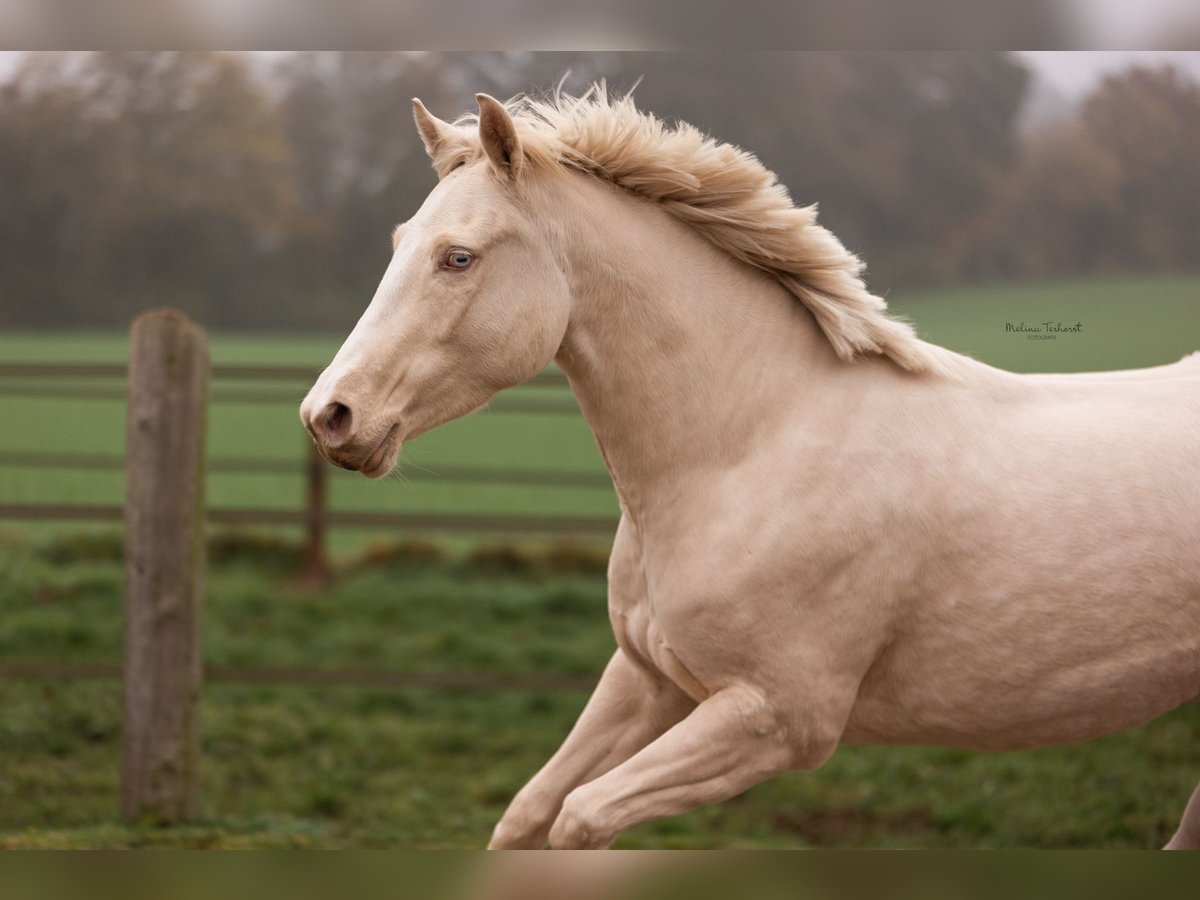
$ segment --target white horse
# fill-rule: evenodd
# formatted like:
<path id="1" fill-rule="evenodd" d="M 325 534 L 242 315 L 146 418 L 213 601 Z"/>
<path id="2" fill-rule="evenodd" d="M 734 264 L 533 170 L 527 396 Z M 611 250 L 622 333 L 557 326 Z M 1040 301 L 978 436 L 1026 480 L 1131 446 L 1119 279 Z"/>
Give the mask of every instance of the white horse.
<path id="1" fill-rule="evenodd" d="M 1025 376 L 1008 373 L 923 342 L 863 286 L 859 262 L 750 155 L 683 125 L 671 127 L 600 88 L 578 98 L 502 103 L 478 94 L 479 114 L 448 125 L 414 101 L 416 123 L 440 180 L 418 213 L 394 233 L 394 254 L 371 305 L 301 406 L 302 419 L 330 461 L 376 478 L 392 469 L 403 441 L 482 406 L 500 389 L 522 383 L 554 359 L 566 373 L 611 473 L 622 511 L 609 568 L 609 610 L 618 648 L 565 744 L 514 800 L 492 835 L 492 847 L 604 848 L 625 828 L 733 796 L 788 769 L 816 770 L 843 743 L 935 744 L 999 751 L 1079 741 L 1144 722 L 1200 696 L 1200 356 L 1153 370 L 1078 376 Z M 1200 847 L 1200 789 L 1168 847 Z"/>

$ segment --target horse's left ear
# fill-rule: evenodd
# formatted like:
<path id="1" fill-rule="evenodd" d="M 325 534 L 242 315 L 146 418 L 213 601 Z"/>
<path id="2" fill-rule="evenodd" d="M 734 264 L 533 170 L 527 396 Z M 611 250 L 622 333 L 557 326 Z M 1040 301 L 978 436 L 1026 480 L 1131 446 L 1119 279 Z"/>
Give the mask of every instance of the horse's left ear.
<path id="1" fill-rule="evenodd" d="M 488 157 L 501 173 L 510 176 L 518 172 L 523 160 L 523 153 L 512 118 L 503 105 L 499 101 L 487 94 L 479 93 L 476 97 L 479 109 L 479 132 L 482 145 Z"/>
<path id="2" fill-rule="evenodd" d="M 426 151 L 432 161 L 436 163 L 439 157 L 445 149 L 453 131 L 449 124 L 432 115 L 419 98 L 413 97 L 412 102 L 414 119 Z"/>

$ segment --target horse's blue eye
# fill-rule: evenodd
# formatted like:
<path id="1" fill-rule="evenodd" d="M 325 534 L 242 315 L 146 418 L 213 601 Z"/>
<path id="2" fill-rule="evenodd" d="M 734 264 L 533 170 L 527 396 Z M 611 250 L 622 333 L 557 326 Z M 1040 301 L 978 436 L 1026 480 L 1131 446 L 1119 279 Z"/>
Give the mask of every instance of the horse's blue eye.
<path id="1" fill-rule="evenodd" d="M 464 250 L 455 249 L 451 251 L 446 255 L 444 265 L 449 268 L 458 269 L 465 269 L 469 267 L 473 260 L 472 254 Z"/>

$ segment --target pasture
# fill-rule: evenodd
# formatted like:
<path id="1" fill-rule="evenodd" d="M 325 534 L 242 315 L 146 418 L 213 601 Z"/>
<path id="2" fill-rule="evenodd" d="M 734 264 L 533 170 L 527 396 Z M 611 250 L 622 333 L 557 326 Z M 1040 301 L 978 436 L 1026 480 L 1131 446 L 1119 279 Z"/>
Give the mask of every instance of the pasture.
<path id="1" fill-rule="evenodd" d="M 204 698 L 204 821 L 182 829 L 116 824 L 121 691 L 117 682 L 2 680 L 0 695 L 0 847 L 169 846 L 480 847 L 510 796 L 556 747 L 586 698 L 582 691 L 475 690 L 209 685 Z M 529 563 L 521 553 L 479 554 L 460 538 L 388 549 L 377 534 L 334 534 L 340 572 L 326 591 L 298 587 L 287 537 L 227 542 L 210 564 L 204 653 L 210 666 L 368 667 L 384 671 L 595 676 L 612 650 L 601 575 L 595 565 Z M 1167 839 L 1200 772 L 1200 708 L 1192 705 L 1150 725 L 1080 746 L 998 755 L 925 748 L 843 748 L 821 772 L 785 776 L 724 805 L 639 828 L 617 846 L 1153 847 Z M 890 299 L 927 339 L 1021 372 L 1108 369 L 1167 363 L 1200 347 L 1200 278 L 980 289 Z M 603 472 L 590 435 L 578 416 L 505 413 L 505 397 L 533 395 L 571 402 L 565 391 L 525 388 L 501 396 L 493 409 L 432 432 L 407 447 L 399 474 L 379 484 L 340 471 L 330 482 L 334 509 L 614 514 L 612 490 L 438 483 L 438 465 L 482 465 Z M 120 544 L 110 530 L 0 522 L 0 660 L 112 662 L 119 658 L 121 586 Z M 298 506 L 303 487 L 299 466 L 306 443 L 293 403 L 227 405 L 217 401 L 210 410 L 209 455 L 296 459 L 297 467 L 272 475 L 210 474 L 209 503 L 224 506 Z M 0 394 L 0 452 L 122 452 L 125 423 L 121 401 Z M 0 467 L 0 502 L 120 503 L 122 473 Z M 321 366 L 333 355 L 339 337 L 216 336 L 213 357 L 218 361 Z M 0 361 L 123 361 L 125 336 L 0 335 Z M 1083 331 L 1035 341 L 1004 326 L 1082 322 Z"/>
<path id="2" fill-rule="evenodd" d="M 121 826 L 116 819 L 121 698 L 118 682 L 0 681 L 0 847 L 481 847 L 509 798 L 557 746 L 586 698 L 579 692 L 208 685 L 205 692 L 203 821 L 172 829 Z M 947 749 L 844 747 L 819 773 L 792 773 L 723 805 L 643 827 L 620 839 L 624 847 L 1153 847 L 1166 841 L 1197 775 L 1200 708 L 1192 706 L 1147 726 L 1084 745 L 1015 754 L 981 754 Z M 285 567 L 242 560 L 211 564 L 204 650 L 212 665 L 254 664 L 569 675 L 598 672 L 611 649 L 601 575 L 502 573 L 450 561 L 348 567 L 327 592 L 314 594 L 291 586 Z M 120 637 L 120 561 L 97 542 L 88 561 L 68 543 L 15 541 L 9 534 L 0 564 L 0 658 L 116 660 Z"/>

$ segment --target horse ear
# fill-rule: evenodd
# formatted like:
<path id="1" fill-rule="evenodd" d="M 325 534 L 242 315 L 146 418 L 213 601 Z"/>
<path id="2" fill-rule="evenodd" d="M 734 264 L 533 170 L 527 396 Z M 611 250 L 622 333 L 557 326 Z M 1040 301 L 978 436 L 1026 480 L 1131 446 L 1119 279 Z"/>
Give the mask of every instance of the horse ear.
<path id="1" fill-rule="evenodd" d="M 479 93 L 476 97 L 479 108 L 479 132 L 482 145 L 489 158 L 500 172 L 507 175 L 513 175 L 519 169 L 523 160 L 523 153 L 512 118 L 503 105 L 499 101 L 487 94 Z"/>
<path id="2" fill-rule="evenodd" d="M 439 155 L 444 151 L 447 139 L 451 132 L 452 126 L 432 115 L 419 98 L 412 98 L 414 119 L 427 153 L 436 164 Z"/>

